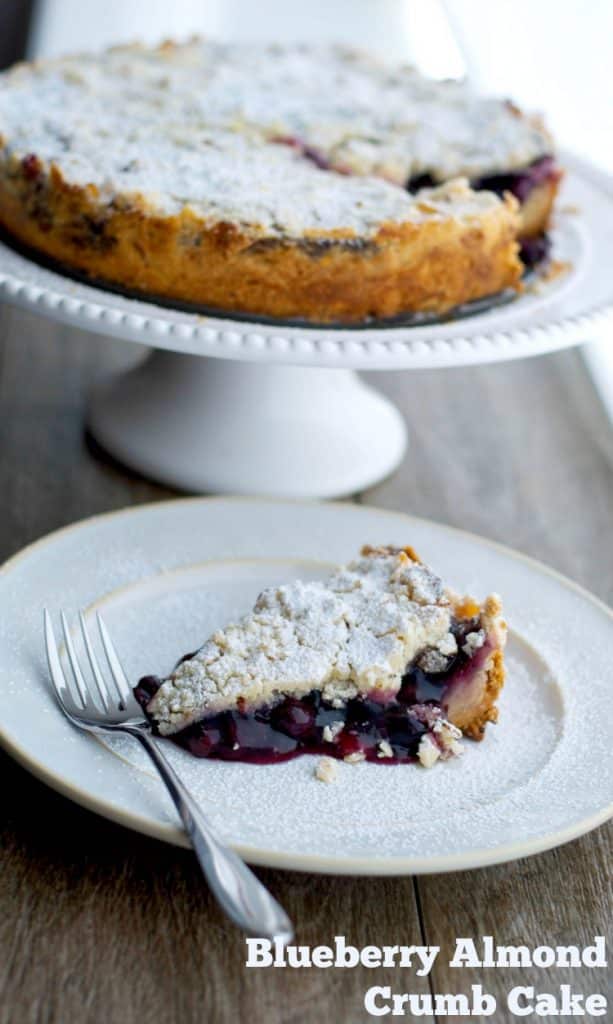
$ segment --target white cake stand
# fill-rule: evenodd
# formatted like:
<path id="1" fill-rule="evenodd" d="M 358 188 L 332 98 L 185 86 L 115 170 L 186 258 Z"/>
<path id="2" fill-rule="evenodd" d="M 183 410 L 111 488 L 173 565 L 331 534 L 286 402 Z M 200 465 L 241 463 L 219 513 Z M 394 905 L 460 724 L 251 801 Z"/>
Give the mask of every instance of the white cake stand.
<path id="1" fill-rule="evenodd" d="M 180 489 L 199 492 L 225 492 L 304 497 L 329 497 L 350 494 L 375 483 L 398 466 L 406 447 L 406 427 L 395 406 L 359 379 L 354 370 L 416 369 L 476 364 L 536 355 L 594 339 L 613 316 L 613 179 L 575 157 L 563 156 L 568 172 L 561 196 L 554 235 L 554 257 L 570 263 L 572 269 L 508 302 L 480 313 L 441 324 L 344 329 L 275 325 L 198 315 L 135 300 L 77 282 L 34 263 L 7 246 L 0 244 L 0 294 L 11 302 L 84 329 L 151 346 L 153 351 L 140 365 L 103 383 L 91 399 L 88 423 L 94 438 L 117 459 L 147 476 Z"/>

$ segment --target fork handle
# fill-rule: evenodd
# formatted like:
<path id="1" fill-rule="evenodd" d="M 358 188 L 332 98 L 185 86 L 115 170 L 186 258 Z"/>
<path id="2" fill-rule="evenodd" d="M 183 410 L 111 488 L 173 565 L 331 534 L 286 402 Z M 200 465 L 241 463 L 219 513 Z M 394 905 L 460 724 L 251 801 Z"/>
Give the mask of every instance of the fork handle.
<path id="1" fill-rule="evenodd" d="M 228 916 L 240 927 L 253 935 L 288 942 L 293 934 L 293 927 L 284 910 L 236 853 L 221 842 L 203 813 L 151 735 L 140 729 L 129 729 L 130 734 L 141 742 L 162 778 L 181 818 L 204 874 L 214 895 Z"/>

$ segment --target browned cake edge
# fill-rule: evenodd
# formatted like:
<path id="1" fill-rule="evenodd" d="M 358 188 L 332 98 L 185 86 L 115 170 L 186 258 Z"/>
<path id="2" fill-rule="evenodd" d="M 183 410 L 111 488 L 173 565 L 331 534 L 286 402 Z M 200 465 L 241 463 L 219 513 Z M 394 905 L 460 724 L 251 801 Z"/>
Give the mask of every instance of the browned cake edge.
<path id="1" fill-rule="evenodd" d="M 144 197 L 103 205 L 94 186 L 81 187 L 68 184 L 55 164 L 48 174 L 34 156 L 0 165 L 0 225 L 20 242 L 78 272 L 145 295 L 194 303 L 226 311 L 286 318 L 297 317 L 322 322 L 331 321 L 352 322 L 422 312 L 441 314 L 463 303 L 520 286 L 522 266 L 517 253 L 518 204 L 511 196 L 479 216 L 400 224 L 384 223 L 373 238 L 363 239 L 347 231 L 306 234 L 298 239 L 266 236 L 230 223 L 208 224 L 191 211 L 164 217 L 149 208 Z"/>

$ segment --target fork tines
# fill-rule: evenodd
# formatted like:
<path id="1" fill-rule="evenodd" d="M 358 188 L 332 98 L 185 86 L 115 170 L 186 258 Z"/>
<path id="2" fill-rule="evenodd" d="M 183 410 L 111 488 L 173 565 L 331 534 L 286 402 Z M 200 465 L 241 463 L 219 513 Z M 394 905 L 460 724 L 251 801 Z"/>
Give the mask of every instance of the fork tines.
<path id="1" fill-rule="evenodd" d="M 108 684 L 97 657 L 88 629 L 84 613 L 79 612 L 80 630 L 90 672 L 84 670 L 77 654 L 75 641 L 69 627 L 67 616 L 61 610 L 60 619 L 69 670 L 65 671 L 54 633 L 51 617 L 46 608 L 44 614 L 45 643 L 50 674 L 57 698 L 65 711 L 73 715 L 102 711 L 106 716 L 115 718 L 127 711 L 130 706 L 135 707 L 131 688 L 108 630 L 100 615 L 96 613 L 100 642 L 106 658 L 112 683 Z"/>

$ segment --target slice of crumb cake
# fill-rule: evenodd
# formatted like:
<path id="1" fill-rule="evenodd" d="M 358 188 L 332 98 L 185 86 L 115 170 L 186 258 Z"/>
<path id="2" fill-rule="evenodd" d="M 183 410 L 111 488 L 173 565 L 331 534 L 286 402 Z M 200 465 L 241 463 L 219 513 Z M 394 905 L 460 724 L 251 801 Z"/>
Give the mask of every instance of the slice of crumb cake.
<path id="1" fill-rule="evenodd" d="M 459 753 L 461 734 L 480 740 L 488 723 L 497 721 L 496 700 L 504 681 L 503 653 L 507 634 L 499 597 L 490 594 L 483 603 L 456 594 L 408 547 L 365 547 L 357 560 L 335 570 L 328 580 L 292 583 L 263 591 L 248 616 L 214 633 L 198 651 L 183 658 L 168 678 L 143 677 L 134 692 L 160 735 L 170 737 L 197 756 L 263 763 L 285 760 L 302 753 L 319 753 L 355 762 L 393 763 L 417 760 L 426 766 Z"/>

